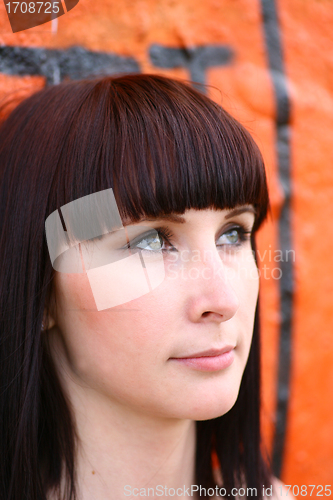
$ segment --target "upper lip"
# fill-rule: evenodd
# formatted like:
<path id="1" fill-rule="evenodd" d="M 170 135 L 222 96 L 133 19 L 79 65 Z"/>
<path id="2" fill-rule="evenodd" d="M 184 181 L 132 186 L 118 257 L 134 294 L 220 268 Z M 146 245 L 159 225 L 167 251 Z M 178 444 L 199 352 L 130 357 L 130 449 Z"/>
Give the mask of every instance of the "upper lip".
<path id="1" fill-rule="evenodd" d="M 207 349 L 209 350 L 202 351 L 195 353 L 182 356 L 178 356 L 172 359 L 186 359 L 204 357 L 211 357 L 218 356 L 225 353 L 230 351 L 236 347 L 231 345 L 226 345 L 225 347 L 219 348 Z"/>

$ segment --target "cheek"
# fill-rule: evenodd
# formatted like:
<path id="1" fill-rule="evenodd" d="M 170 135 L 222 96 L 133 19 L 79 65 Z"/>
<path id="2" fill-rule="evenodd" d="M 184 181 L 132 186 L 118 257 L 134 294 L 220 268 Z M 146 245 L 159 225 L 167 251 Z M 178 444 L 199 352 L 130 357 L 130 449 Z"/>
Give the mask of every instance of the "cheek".
<path id="1" fill-rule="evenodd" d="M 259 291 L 259 275 L 258 270 L 255 263 L 249 271 L 249 276 L 246 282 L 246 291 L 247 289 L 246 298 L 246 306 L 248 311 L 250 315 L 254 317 Z"/>
<path id="2" fill-rule="evenodd" d="M 241 334 L 242 356 L 244 358 L 249 350 L 252 338 L 255 313 L 257 304 L 259 289 L 259 274 L 254 260 L 249 258 L 242 265 L 234 269 L 234 280 L 232 284 L 239 301 L 239 307 L 234 318 L 234 326 L 239 329 Z M 231 319 L 230 325 L 231 327 L 232 320 Z"/>
<path id="3" fill-rule="evenodd" d="M 175 298 L 168 287 L 162 287 L 135 300 L 112 309 L 104 311 L 91 310 L 92 298 L 88 280 L 73 278 L 69 276 L 63 276 L 57 281 L 58 303 L 58 323 L 63 343 L 65 355 L 66 381 L 69 376 L 81 386 L 90 388 L 112 400 L 140 407 L 155 408 L 156 404 L 161 406 L 160 394 L 165 384 L 166 374 L 163 370 L 172 344 L 174 315 L 178 313 L 175 306 Z"/>
<path id="4" fill-rule="evenodd" d="M 238 270 L 239 278 L 241 283 L 240 287 L 242 290 L 242 302 L 244 308 L 250 316 L 254 316 L 259 290 L 259 272 L 252 254 L 246 253 L 244 260 L 240 266 Z"/>
<path id="5" fill-rule="evenodd" d="M 125 368 L 129 374 L 134 368 L 133 362 L 143 364 L 147 358 L 152 359 L 156 358 L 156 352 L 162 349 L 165 342 L 162 332 L 168 331 L 164 305 L 169 297 L 157 290 L 125 304 L 107 310 L 97 311 L 88 279 L 84 274 L 57 274 L 55 281 L 56 313 L 56 322 L 60 330 L 67 358 L 72 370 L 81 376 L 93 376 L 98 374 L 108 376 L 119 375 Z"/>
<path id="6" fill-rule="evenodd" d="M 259 289 L 259 275 L 257 267 L 254 261 L 253 263 L 248 265 L 247 270 L 246 279 L 243 280 L 243 285 L 244 295 L 242 312 L 243 316 L 244 328 L 244 335 L 243 339 L 245 350 L 244 354 L 247 360 L 252 340 L 254 323 L 255 313 L 257 304 Z"/>
<path id="7" fill-rule="evenodd" d="M 62 340 L 67 361 L 73 371 L 78 374 L 79 373 L 89 372 L 90 368 L 102 361 L 108 339 L 107 331 L 105 327 L 108 323 L 106 314 L 102 314 L 97 311 L 90 285 L 86 274 L 74 274 L 56 273 L 54 282 L 55 312 L 55 320 Z"/>
<path id="8" fill-rule="evenodd" d="M 70 274 L 56 272 L 54 279 L 54 287 L 55 293 L 54 293 L 56 304 L 56 312 L 57 320 L 60 320 L 62 314 L 66 315 L 76 311 L 97 311 L 94 299 L 86 273 Z"/>

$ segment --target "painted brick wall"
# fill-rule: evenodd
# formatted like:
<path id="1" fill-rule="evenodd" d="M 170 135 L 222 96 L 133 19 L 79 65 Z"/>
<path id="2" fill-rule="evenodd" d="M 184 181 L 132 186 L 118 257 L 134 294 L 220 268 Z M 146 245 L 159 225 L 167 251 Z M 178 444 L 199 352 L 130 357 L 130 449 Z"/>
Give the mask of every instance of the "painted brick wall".
<path id="1" fill-rule="evenodd" d="M 287 485 L 318 485 L 333 484 L 333 305 L 333 147 L 333 4 L 331 0 L 133 0 L 114 1 L 110 0 L 80 0 L 79 4 L 60 18 L 35 28 L 12 34 L 3 1 L 0 8 L 0 99 L 6 99 L 19 90 L 22 96 L 48 85 L 69 78 L 75 79 L 93 74 L 127 72 L 150 72 L 190 79 L 210 85 L 209 95 L 224 106 L 250 130 L 263 152 L 267 166 L 273 214 L 259 235 L 259 246 L 262 281 L 261 306 L 263 329 L 263 422 L 266 445 L 270 451 L 276 472 Z M 288 248 L 296 251 L 287 255 Z"/>

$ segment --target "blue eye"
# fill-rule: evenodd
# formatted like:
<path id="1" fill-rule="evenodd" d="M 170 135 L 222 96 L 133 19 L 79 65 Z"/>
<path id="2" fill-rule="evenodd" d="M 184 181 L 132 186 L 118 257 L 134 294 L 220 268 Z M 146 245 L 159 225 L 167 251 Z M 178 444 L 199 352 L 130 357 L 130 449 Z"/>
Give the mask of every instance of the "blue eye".
<path id="1" fill-rule="evenodd" d="M 173 235 L 165 228 L 157 228 L 136 238 L 130 242 L 129 246 L 132 250 L 137 248 L 143 251 L 152 252 L 166 251 L 174 249 L 169 242 L 169 238 Z"/>
<path id="2" fill-rule="evenodd" d="M 217 242 L 217 246 L 240 246 L 244 242 L 249 240 L 250 238 L 251 231 L 247 231 L 241 226 L 231 228 L 226 231 L 218 238 Z"/>
<path id="3" fill-rule="evenodd" d="M 133 250 L 133 248 L 138 248 L 142 250 L 149 251 L 158 251 L 162 250 L 163 245 L 163 241 L 159 234 L 154 231 L 154 233 L 146 235 L 136 242 L 131 242 L 130 246 Z"/>

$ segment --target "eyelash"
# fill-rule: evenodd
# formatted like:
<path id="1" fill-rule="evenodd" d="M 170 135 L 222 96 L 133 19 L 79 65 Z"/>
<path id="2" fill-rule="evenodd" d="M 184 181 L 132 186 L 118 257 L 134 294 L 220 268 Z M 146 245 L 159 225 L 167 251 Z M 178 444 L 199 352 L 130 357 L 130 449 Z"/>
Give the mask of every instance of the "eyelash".
<path id="1" fill-rule="evenodd" d="M 249 230 L 242 225 L 238 224 L 229 227 L 221 233 L 218 239 L 220 239 L 222 236 L 235 230 L 238 232 L 239 240 L 237 243 L 223 244 L 217 245 L 218 248 L 225 247 L 239 247 L 246 242 L 249 241 L 253 230 Z M 171 248 L 163 248 L 157 251 L 167 252 L 172 251 L 177 251 L 176 247 L 173 247 L 170 241 L 173 237 L 172 233 L 168 227 L 160 227 L 155 229 L 159 237 L 162 239 L 163 243 L 167 242 Z M 140 243 L 143 239 L 149 235 L 149 233 L 140 235 L 140 239 L 131 243 L 133 247 L 133 243 Z M 148 251 L 151 252 L 152 250 Z"/>
<path id="2" fill-rule="evenodd" d="M 162 252 L 174 251 L 176 250 L 171 244 L 169 240 L 173 237 L 173 235 L 169 228 L 165 227 L 162 227 L 154 229 L 154 235 L 156 232 L 158 236 L 162 239 L 163 243 L 167 242 L 172 248 L 163 248 L 162 247 Z M 130 248 L 135 248 L 135 244 L 139 244 L 142 241 L 149 236 L 150 232 L 148 232 L 143 234 L 138 237 L 127 246 L 127 248 L 132 247 Z M 153 252 L 153 250 L 151 250 L 147 252 Z M 146 251 L 143 249 L 141 249 L 141 251 Z M 161 250 L 155 250 L 159 252 L 161 251 Z"/>
<path id="3" fill-rule="evenodd" d="M 251 234 L 252 234 L 252 230 L 247 230 L 243 225 L 239 224 L 231 227 L 226 230 L 222 233 L 221 234 L 218 239 L 222 237 L 222 236 L 235 230 L 238 232 L 239 240 L 237 243 L 226 245 L 222 244 L 223 245 L 216 245 L 220 247 L 223 247 L 227 246 L 234 247 L 238 247 L 242 246 L 242 244 L 250 240 Z"/>

